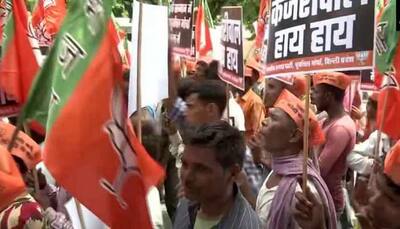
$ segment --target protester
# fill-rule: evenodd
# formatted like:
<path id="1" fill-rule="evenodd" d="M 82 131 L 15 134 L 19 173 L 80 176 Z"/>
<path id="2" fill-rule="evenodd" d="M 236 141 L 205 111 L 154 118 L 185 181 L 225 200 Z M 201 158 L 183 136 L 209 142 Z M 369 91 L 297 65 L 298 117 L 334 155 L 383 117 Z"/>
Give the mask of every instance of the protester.
<path id="1" fill-rule="evenodd" d="M 399 216 L 400 208 L 400 142 L 398 142 L 392 149 L 385 161 L 383 170 L 377 173 L 372 186 L 371 191 L 372 195 L 369 199 L 367 206 L 364 206 L 359 209 L 360 214 L 358 214 L 359 221 L 362 229 L 373 229 L 384 228 L 393 229 L 400 228 L 400 220 Z M 300 220 L 298 221 L 300 225 L 304 226 L 309 224 L 312 219 L 321 218 L 320 213 L 318 210 L 320 204 L 316 201 L 314 196 L 310 194 L 307 196 L 301 193 L 296 193 L 296 198 L 298 201 L 293 210 L 298 213 Z"/>
<path id="2" fill-rule="evenodd" d="M 264 91 L 263 93 L 264 85 L 264 78 L 262 74 L 263 74 L 262 65 L 255 57 L 249 57 L 246 61 L 246 67 L 247 71 L 252 70 L 250 71 L 254 70 L 256 75 L 255 78 L 257 79 L 255 83 L 253 84 L 252 89 L 260 98 L 263 98 Z M 253 73 L 248 73 L 251 74 Z"/>
<path id="3" fill-rule="evenodd" d="M 320 148 L 319 159 L 321 174 L 325 181 L 330 191 L 334 201 L 337 214 L 340 218 L 344 210 L 343 179 L 346 173 L 347 168 L 346 159 L 348 155 L 354 147 L 356 138 L 356 130 L 354 122 L 345 111 L 343 105 L 343 99 L 347 88 L 351 81 L 350 77 L 342 73 L 336 72 L 317 73 L 313 78 L 314 88 L 311 95 L 312 101 L 316 106 L 319 112 L 326 111 L 329 117 L 321 122 L 326 138 L 325 144 Z"/>
<path id="4" fill-rule="evenodd" d="M 376 122 L 377 115 L 378 103 L 379 92 L 374 92 L 368 99 L 368 100 L 366 108 L 366 120 L 367 118 L 365 129 L 362 138 L 363 141 L 367 140 L 370 135 L 377 129 Z"/>
<path id="5" fill-rule="evenodd" d="M 201 60 L 196 63 L 194 77 L 200 80 L 204 80 L 207 76 L 207 74 L 208 64 L 204 61 Z"/>
<path id="6" fill-rule="evenodd" d="M 369 179 L 370 175 L 375 167 L 374 164 L 377 162 L 375 161 L 384 159 L 387 153 L 390 149 L 390 139 L 385 133 L 381 132 L 381 136 L 378 145 L 378 130 L 372 126 L 376 126 L 375 121 L 376 121 L 377 103 L 372 100 L 371 98 L 376 97 L 376 92 L 369 98 L 367 105 L 367 127 L 365 132 L 368 136 L 368 138 L 362 142 L 356 144 L 352 152 L 348 155 L 346 160 L 349 167 L 351 169 L 355 172 L 355 184 L 353 190 L 354 202 L 364 205 L 367 204 L 369 196 Z M 377 154 L 378 158 L 375 157 L 376 151 L 378 150 Z M 379 144 L 379 149 L 377 148 Z M 372 133 L 369 131 L 373 131 Z"/>
<path id="7" fill-rule="evenodd" d="M 383 172 L 379 172 L 377 175 L 371 191 L 372 193 L 367 207 L 361 210 L 361 214 L 368 219 L 364 221 L 362 216 L 360 222 L 363 229 L 376 228 L 400 228 L 400 220 L 399 216 L 400 208 L 400 142 L 397 142 L 388 155 L 385 160 Z"/>
<path id="8" fill-rule="evenodd" d="M 239 91 L 239 96 L 237 97 L 237 101 L 241 107 L 244 113 L 245 119 L 245 126 L 246 130 L 245 134 L 246 140 L 249 140 L 258 130 L 261 126 L 261 123 L 265 116 L 265 109 L 262 100 L 252 89 L 252 88 L 257 81 L 260 76 L 258 71 L 255 69 L 250 67 L 246 67 L 245 76 L 245 87 L 244 91 Z"/>
<path id="9" fill-rule="evenodd" d="M 185 121 L 190 125 L 197 125 L 219 120 L 222 118 L 223 111 L 225 110 L 227 97 L 225 93 L 225 86 L 221 82 L 214 80 L 205 80 L 196 84 L 189 90 L 188 95 L 185 101 L 187 109 L 185 111 Z"/>
<path id="10" fill-rule="evenodd" d="M 204 228 L 212 228 L 233 229 L 260 228 L 259 220 L 256 214 L 242 195 L 240 191 L 235 184 L 235 178 L 241 172 L 244 157 L 245 145 L 244 140 L 239 131 L 223 121 L 215 121 L 198 127 L 185 138 L 186 145 L 182 159 L 183 164 L 181 172 L 182 184 L 184 188 L 184 198 L 180 201 L 177 212 L 177 217 L 174 226 L 175 229 Z"/>
<path id="11" fill-rule="evenodd" d="M 244 133 L 245 129 L 245 119 L 244 114 L 242 109 L 234 97 L 233 92 L 237 91 L 230 85 L 228 84 L 225 86 L 228 87 L 228 99 L 229 97 L 228 104 L 223 113 L 223 117 L 222 119 L 228 122 L 233 126 L 237 128 Z M 212 60 L 208 66 L 206 79 L 209 80 L 219 80 L 218 71 L 219 66 L 219 62 L 215 60 Z M 229 113 L 229 117 L 228 118 L 228 113 Z M 229 108 L 229 112 L 228 111 Z"/>
<path id="12" fill-rule="evenodd" d="M 264 183 L 257 198 L 257 205 L 256 209 L 264 228 L 299 228 L 295 221 L 291 209 L 293 203 L 295 191 L 301 190 L 298 178 L 302 176 L 304 155 L 302 153 L 303 146 L 304 112 L 305 108 L 302 101 L 285 89 L 283 90 L 274 107 L 269 110 L 269 121 L 263 123 L 260 133 L 263 139 L 263 147 L 272 154 L 272 171 L 267 178 Z M 323 226 L 333 229 L 336 228 L 336 222 L 334 204 L 328 189 L 311 159 L 309 159 L 307 165 L 309 177 L 307 184 L 309 188 L 325 206 L 322 210 L 325 222 L 321 221 Z M 323 133 L 312 111 L 310 114 L 310 135 L 309 140 L 312 147 L 323 143 L 324 139 Z"/>
<path id="13" fill-rule="evenodd" d="M 280 76 L 268 77 L 264 91 L 264 97 L 263 101 L 266 108 L 273 107 L 277 99 L 280 95 L 283 89 L 286 89 L 296 96 L 296 97 L 301 98 L 305 95 L 306 91 L 306 80 L 304 75 L 290 75 L 288 76 Z"/>
<path id="14" fill-rule="evenodd" d="M 208 72 L 209 64 L 209 60 L 208 60 L 203 59 L 196 62 L 195 69 L 194 78 L 200 80 L 204 80 L 208 78 Z"/>
<path id="15" fill-rule="evenodd" d="M 45 222 L 43 214 L 43 211 L 38 203 L 34 200 L 32 196 L 26 192 L 23 181 L 19 173 L 24 175 L 28 172 L 28 168 L 22 159 L 16 156 L 11 157 L 9 151 L 4 146 L 0 146 L 0 173 L 2 194 L 0 200 L 0 224 L 2 228 L 45 228 Z M 8 198 L 12 196 L 12 200 Z"/>
<path id="16" fill-rule="evenodd" d="M 352 151 L 347 158 L 347 163 L 349 167 L 360 174 L 364 175 L 369 175 L 372 171 L 372 167 L 374 159 L 375 152 L 378 145 L 378 132 L 376 126 L 377 104 L 377 99 L 378 93 L 374 93 L 369 97 L 366 109 L 367 119 L 367 124 L 366 128 L 364 132 L 363 141 L 355 145 L 354 149 Z M 379 145 L 378 153 L 378 157 L 383 159 L 390 148 L 390 139 L 386 134 L 381 132 L 381 137 Z"/>
<path id="17" fill-rule="evenodd" d="M 217 121 L 223 119 L 223 114 L 221 111 L 225 111 L 226 101 L 225 87 L 221 82 L 208 80 L 200 82 L 190 90 L 189 95 L 186 101 L 187 110 L 186 111 L 186 120 L 187 124 L 196 126 L 199 125 Z M 246 198 L 253 195 L 258 191 L 263 179 L 262 170 L 258 169 L 254 163 L 250 153 L 248 151 L 245 155 L 244 165 L 243 165 L 246 176 L 242 176 L 240 188 Z M 255 204 L 255 200 L 248 199 L 251 203 Z"/>
<path id="18" fill-rule="evenodd" d="M 131 118 L 133 126 L 137 129 L 139 118 L 141 122 L 142 138 L 142 143 L 146 150 L 154 160 L 158 161 L 164 168 L 166 172 L 166 177 L 164 181 L 164 196 L 166 208 L 172 222 L 174 221 L 178 199 L 178 193 L 179 181 L 175 159 L 169 151 L 169 141 L 173 135 L 178 131 L 166 127 L 164 117 L 158 117 L 162 120 L 158 120 L 157 117 L 153 116 L 149 110 L 143 108 L 142 111 L 141 118 L 138 117 L 138 112 L 134 113 Z M 148 205 L 152 223 L 154 228 L 162 228 L 164 224 L 162 214 L 162 209 L 160 199 L 160 193 L 157 187 L 151 187 L 147 197 Z"/>
<path id="19" fill-rule="evenodd" d="M 267 109 L 273 106 L 283 90 L 286 89 L 299 98 L 303 97 L 306 92 L 306 81 L 305 76 L 301 75 L 292 75 L 288 76 L 280 76 L 268 77 L 265 87 L 263 100 L 265 108 Z M 269 153 L 265 151 L 260 147 L 261 141 L 259 136 L 255 136 L 248 141 L 248 143 L 253 157 L 256 163 L 263 165 L 266 169 L 270 170 L 271 162 Z"/>

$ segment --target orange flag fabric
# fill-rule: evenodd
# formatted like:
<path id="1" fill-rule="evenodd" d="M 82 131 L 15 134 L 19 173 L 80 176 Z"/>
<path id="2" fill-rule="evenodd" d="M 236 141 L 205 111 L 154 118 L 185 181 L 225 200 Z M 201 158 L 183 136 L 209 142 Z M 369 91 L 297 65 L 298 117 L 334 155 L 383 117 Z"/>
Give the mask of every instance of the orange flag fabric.
<path id="1" fill-rule="evenodd" d="M 199 3 L 196 21 L 195 34 L 195 44 L 196 52 L 198 53 L 199 57 L 204 56 L 206 56 L 211 50 L 212 52 L 212 44 L 210 32 L 205 10 L 205 4 L 204 0 L 200 0 Z"/>
<path id="2" fill-rule="evenodd" d="M 115 29 L 111 19 L 112 0 L 97 1 L 85 0 L 70 0 L 67 15 L 50 52 L 32 88 L 29 100 L 20 115 L 21 120 L 36 120 L 46 127 L 46 138 L 43 156 L 44 163 L 56 181 L 111 228 L 151 228 L 151 223 L 147 207 L 146 198 L 147 191 L 150 186 L 156 186 L 164 176 L 163 170 L 147 153 L 135 136 L 128 118 L 126 99 L 124 95 L 121 57 L 117 49 L 117 42 L 113 37 Z"/>
<path id="3" fill-rule="evenodd" d="M 34 31 L 36 35 L 39 40 L 39 44 L 43 46 L 48 46 L 52 45 L 54 38 L 58 32 L 60 28 L 66 13 L 67 4 L 66 6 L 66 0 L 39 0 L 36 8 L 32 16 L 32 24 Z"/>
<path id="4" fill-rule="evenodd" d="M 0 87 L 8 94 L 12 96 L 20 103 L 24 103 L 27 99 L 30 88 L 34 78 L 39 69 L 37 61 L 28 38 L 28 19 L 26 6 L 24 0 L 12 0 L 10 5 L 6 5 L 7 11 L 6 21 L 3 32 L 4 34 L 1 46 L 2 46 L 2 53 L 0 61 Z M 8 0 L 6 4 L 10 3 Z"/>
<path id="5" fill-rule="evenodd" d="M 25 190 L 25 184 L 16 165 L 9 152 L 5 147 L 0 145 L 0 211 L 7 207 L 15 198 L 22 194 Z"/>

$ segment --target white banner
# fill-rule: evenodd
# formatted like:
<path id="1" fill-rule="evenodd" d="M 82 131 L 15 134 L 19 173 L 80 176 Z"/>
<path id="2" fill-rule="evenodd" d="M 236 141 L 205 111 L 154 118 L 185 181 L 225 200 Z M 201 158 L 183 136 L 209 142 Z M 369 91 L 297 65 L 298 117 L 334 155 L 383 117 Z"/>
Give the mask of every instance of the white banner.
<path id="1" fill-rule="evenodd" d="M 141 103 L 142 107 L 149 106 L 154 106 L 163 99 L 168 97 L 168 8 L 165 6 L 143 4 L 142 11 L 141 49 L 141 70 L 140 74 L 141 78 Z M 139 3 L 135 1 L 133 8 L 132 29 L 131 58 L 131 67 L 129 87 L 128 114 L 131 115 L 137 110 L 137 65 L 138 67 L 137 59 L 139 15 Z"/>

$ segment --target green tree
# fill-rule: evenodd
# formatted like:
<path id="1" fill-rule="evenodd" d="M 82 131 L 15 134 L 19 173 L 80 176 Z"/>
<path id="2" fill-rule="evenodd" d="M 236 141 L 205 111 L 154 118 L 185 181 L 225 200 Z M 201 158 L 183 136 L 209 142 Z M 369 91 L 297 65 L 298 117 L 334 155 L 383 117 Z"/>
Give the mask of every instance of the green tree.
<path id="1" fill-rule="evenodd" d="M 254 35 L 255 33 L 254 28 L 252 24 L 257 20 L 258 16 L 259 4 L 259 0 L 227 0 L 223 1 L 219 0 L 208 0 L 208 4 L 210 9 L 211 14 L 215 23 L 217 24 L 219 23 L 219 19 L 218 17 L 223 6 L 242 6 L 243 10 L 243 22 L 247 29 L 253 33 Z"/>
<path id="2" fill-rule="evenodd" d="M 223 0 L 225 1 L 219 0 L 208 0 L 208 3 L 213 20 L 215 24 L 218 24 L 219 20 L 218 16 L 221 10 L 221 7 L 226 6 L 243 6 L 243 22 L 247 29 L 251 31 L 254 34 L 253 22 L 257 20 L 258 14 L 259 4 L 259 0 Z M 133 0 L 115 0 L 114 6 L 113 8 L 113 12 L 116 17 L 131 17 L 132 13 L 132 9 L 131 5 Z M 169 0 L 143 0 L 143 2 L 153 4 L 161 4 L 167 5 Z M 197 5 L 198 0 L 195 0 L 195 4 Z"/>

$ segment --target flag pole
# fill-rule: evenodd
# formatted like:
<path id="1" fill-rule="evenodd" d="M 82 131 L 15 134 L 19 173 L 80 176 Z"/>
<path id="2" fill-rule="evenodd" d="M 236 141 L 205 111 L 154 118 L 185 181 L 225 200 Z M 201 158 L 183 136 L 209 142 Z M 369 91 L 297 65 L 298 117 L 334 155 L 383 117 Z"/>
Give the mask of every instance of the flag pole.
<path id="1" fill-rule="evenodd" d="M 348 108 L 349 116 L 351 116 L 352 108 L 352 97 L 351 99 L 352 95 L 352 80 L 349 88 L 348 99 L 348 106 L 349 106 Z"/>
<path id="2" fill-rule="evenodd" d="M 33 175 L 34 179 L 34 187 L 35 193 L 39 193 L 40 190 L 38 177 L 38 173 L 36 169 L 37 168 L 33 168 L 31 171 Z M 31 137 L 31 133 L 29 128 L 28 127 L 26 123 L 23 123 L 23 128 L 25 133 L 30 137 Z"/>
<path id="3" fill-rule="evenodd" d="M 304 128 L 303 133 L 304 131 L 303 138 L 303 165 L 302 184 L 302 188 L 304 193 L 306 192 L 307 182 L 308 173 L 307 168 L 308 168 L 307 163 L 309 155 L 309 118 L 310 98 L 310 90 L 311 82 L 310 75 L 306 75 L 306 84 L 307 82 L 306 89 L 305 105 L 304 122 Z"/>
<path id="4" fill-rule="evenodd" d="M 10 153 L 15 144 L 16 139 L 18 135 L 18 133 L 21 127 L 20 123 L 20 119 L 19 121 L 18 119 L 16 127 L 13 133 L 10 141 L 8 145 L 7 144 L 7 149 Z"/>
<path id="5" fill-rule="evenodd" d="M 226 83 L 226 96 L 227 100 L 226 102 L 227 120 L 230 125 L 231 123 L 230 122 L 230 108 L 229 110 L 230 106 L 229 104 L 230 96 L 229 85 L 230 84 Z M 232 123 L 233 126 L 235 124 L 233 123 Z"/>
<path id="6" fill-rule="evenodd" d="M 137 127 L 136 131 L 138 139 L 141 144 L 142 141 L 142 124 L 141 120 L 142 112 L 141 107 L 142 109 L 141 98 L 141 54 L 142 34 L 142 9 L 143 5 L 142 0 L 139 0 L 139 11 L 138 28 L 138 32 L 137 61 L 137 110 L 138 120 Z"/>

